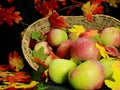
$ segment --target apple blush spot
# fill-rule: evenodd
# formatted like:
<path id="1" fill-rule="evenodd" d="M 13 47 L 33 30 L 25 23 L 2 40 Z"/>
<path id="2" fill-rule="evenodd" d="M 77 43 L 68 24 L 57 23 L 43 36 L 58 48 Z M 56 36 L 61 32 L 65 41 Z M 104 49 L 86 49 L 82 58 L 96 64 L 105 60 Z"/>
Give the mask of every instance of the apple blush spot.
<path id="1" fill-rule="evenodd" d="M 68 40 L 68 36 L 66 32 L 64 30 L 58 29 L 53 29 L 49 31 L 47 35 L 47 40 L 50 45 L 54 47 L 58 46 L 59 45 L 66 40 Z"/>
<path id="2" fill-rule="evenodd" d="M 94 41 L 89 38 L 82 37 L 80 38 L 74 42 L 71 48 L 71 56 L 73 59 L 73 61 L 74 59 L 76 63 L 79 63 L 82 59 L 83 61 L 88 60 L 97 60 L 99 57 L 99 53 L 98 49 L 97 49 L 95 44 L 96 44 Z"/>
<path id="3" fill-rule="evenodd" d="M 103 86 L 104 80 L 104 69 L 103 67 L 98 60 L 89 60 L 85 61 L 80 64 L 76 67 L 71 70 L 68 75 L 68 80 L 71 86 L 76 90 L 94 90 L 99 89 Z"/>

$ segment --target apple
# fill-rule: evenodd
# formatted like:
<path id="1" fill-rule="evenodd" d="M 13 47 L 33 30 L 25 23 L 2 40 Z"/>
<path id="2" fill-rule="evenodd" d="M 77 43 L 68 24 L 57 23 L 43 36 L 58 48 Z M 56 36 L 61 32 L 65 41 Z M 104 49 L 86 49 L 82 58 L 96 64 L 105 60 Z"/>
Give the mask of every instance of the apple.
<path id="1" fill-rule="evenodd" d="M 92 39 L 84 37 L 82 37 L 80 38 L 74 42 L 71 48 L 71 56 L 76 63 L 79 63 L 81 60 L 85 60 L 83 61 L 88 60 L 97 60 L 99 57 L 99 53 L 98 48 L 97 50 L 95 43 L 96 45 L 95 41 L 92 40 Z"/>
<path id="2" fill-rule="evenodd" d="M 68 36 L 66 32 L 64 30 L 58 29 L 54 29 L 50 30 L 47 34 L 47 40 L 50 45 L 55 47 L 56 46 L 60 45 L 63 41 L 68 40 Z"/>
<path id="3" fill-rule="evenodd" d="M 68 75 L 68 80 L 71 86 L 76 90 L 94 90 L 99 89 L 103 86 L 104 80 L 104 71 L 103 67 L 98 60 L 89 60 L 85 61 L 80 64 L 76 67 L 71 70 Z"/>
<path id="4" fill-rule="evenodd" d="M 56 83 L 59 84 L 65 83 L 67 80 L 69 71 L 73 68 L 76 67 L 76 63 L 74 61 L 65 59 L 55 59 L 52 61 L 51 62 L 48 69 L 49 75 L 51 80 Z"/>
<path id="5" fill-rule="evenodd" d="M 101 30 L 100 34 L 100 38 L 103 44 L 106 45 L 112 45 L 116 47 L 120 47 L 120 28 L 114 27 L 108 27 L 104 28 L 103 30 Z"/>
<path id="6" fill-rule="evenodd" d="M 111 65 L 117 60 L 113 58 L 108 58 L 110 59 L 101 59 L 100 62 L 104 69 L 105 75 L 105 79 L 112 79 L 112 75 L 113 71 L 111 67 Z"/>
<path id="7" fill-rule="evenodd" d="M 62 43 L 57 47 L 56 54 L 58 57 L 66 59 L 70 59 L 71 57 L 71 47 L 74 42 L 75 41 L 68 39 L 70 40 L 67 40 Z"/>
<path id="8" fill-rule="evenodd" d="M 41 47 L 42 48 L 43 47 L 44 48 L 44 52 L 45 54 L 49 54 L 49 51 L 53 49 L 47 44 L 49 43 L 45 41 L 41 41 L 37 43 L 36 42 L 34 49 L 37 53 Z"/>

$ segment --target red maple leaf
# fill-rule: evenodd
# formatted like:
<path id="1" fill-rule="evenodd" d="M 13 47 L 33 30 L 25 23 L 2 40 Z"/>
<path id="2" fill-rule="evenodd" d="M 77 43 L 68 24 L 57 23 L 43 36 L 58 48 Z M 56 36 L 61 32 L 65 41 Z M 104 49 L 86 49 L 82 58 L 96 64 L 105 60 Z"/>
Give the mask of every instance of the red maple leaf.
<path id="1" fill-rule="evenodd" d="M 7 65 L 0 65 L 0 71 L 5 71 L 9 70 L 9 66 Z"/>
<path id="2" fill-rule="evenodd" d="M 59 9 L 58 0 L 48 0 L 50 1 L 44 0 L 42 3 L 41 0 L 36 0 L 34 2 L 35 4 L 35 8 L 39 13 L 45 17 L 46 16 L 48 16 L 49 12 L 50 12 L 56 9 Z"/>
<path id="3" fill-rule="evenodd" d="M 65 18 L 63 16 L 59 16 L 57 12 L 53 12 L 51 16 L 50 15 L 49 19 L 51 23 L 51 27 L 54 28 L 60 28 L 67 27 L 69 25 L 65 22 Z"/>
<path id="4" fill-rule="evenodd" d="M 4 18 L 6 22 L 7 23 L 11 26 L 13 26 L 13 21 L 16 23 L 18 23 L 23 19 L 20 15 L 19 17 L 20 13 L 21 12 L 15 11 L 14 13 L 15 8 L 14 5 L 13 7 L 7 8 L 6 7 L 5 17 Z"/>
<path id="5" fill-rule="evenodd" d="M 30 75 L 27 75 L 27 72 L 14 72 L 14 75 L 12 76 L 8 76 L 3 79 L 11 83 L 16 82 L 30 82 L 31 80 L 31 79 Z"/>
<path id="6" fill-rule="evenodd" d="M 3 9 L 1 5 L 0 10 L 0 24 L 3 24 L 5 15 L 5 10 L 4 7 Z"/>

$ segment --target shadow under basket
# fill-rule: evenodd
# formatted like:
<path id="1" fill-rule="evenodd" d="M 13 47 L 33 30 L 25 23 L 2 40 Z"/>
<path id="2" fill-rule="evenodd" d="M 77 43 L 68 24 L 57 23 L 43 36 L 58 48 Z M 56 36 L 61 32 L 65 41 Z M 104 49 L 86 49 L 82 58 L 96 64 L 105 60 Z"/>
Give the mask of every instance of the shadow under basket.
<path id="1" fill-rule="evenodd" d="M 94 21 L 90 22 L 83 17 L 85 16 L 63 16 L 65 17 L 65 21 L 67 22 L 69 26 L 66 28 L 70 28 L 74 25 L 82 25 L 86 28 L 84 29 L 95 29 L 100 30 L 106 27 L 111 26 L 120 27 L 120 20 L 117 19 L 113 17 L 106 15 L 93 15 L 93 20 Z M 24 34 L 22 41 L 22 48 L 23 54 L 25 58 L 31 67 L 35 70 L 37 70 L 39 68 L 39 64 L 38 64 L 33 60 L 32 51 L 30 47 L 29 49 L 29 45 L 31 37 L 31 33 L 34 32 L 38 32 L 45 33 L 49 31 L 50 30 L 50 26 L 51 26 L 48 18 L 43 18 L 41 19 L 40 19 L 36 21 L 29 26 L 28 27 Z"/>

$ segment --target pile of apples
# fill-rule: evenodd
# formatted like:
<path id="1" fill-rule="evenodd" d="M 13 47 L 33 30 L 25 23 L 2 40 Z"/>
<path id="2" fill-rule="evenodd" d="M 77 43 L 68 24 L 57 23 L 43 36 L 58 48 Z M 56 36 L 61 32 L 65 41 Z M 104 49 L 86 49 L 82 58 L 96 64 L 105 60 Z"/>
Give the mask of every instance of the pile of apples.
<path id="1" fill-rule="evenodd" d="M 101 40 L 95 40 L 91 37 L 86 34 L 91 31 L 93 30 L 87 30 L 78 36 L 77 37 L 77 38 L 70 35 L 71 34 L 69 31 L 67 32 L 63 30 L 59 29 L 52 29 L 45 35 L 47 35 L 47 39 L 39 42 L 35 44 L 34 50 L 37 51 L 42 47 L 44 48 L 44 53 L 49 55 L 48 56 L 44 62 L 48 67 L 48 71 L 49 77 L 54 83 L 59 84 L 68 83 L 76 90 L 92 90 L 99 89 L 103 86 L 105 78 L 106 79 L 111 78 L 112 74 L 112 70 L 110 69 L 110 65 L 116 60 L 119 58 L 119 53 L 118 49 L 120 46 L 120 28 L 111 26 L 102 29 L 97 32 L 99 35 L 99 39 Z M 101 56 L 100 51 L 96 46 L 97 43 L 103 47 L 104 47 L 109 56 L 109 57 L 114 58 L 109 60 Z"/>

